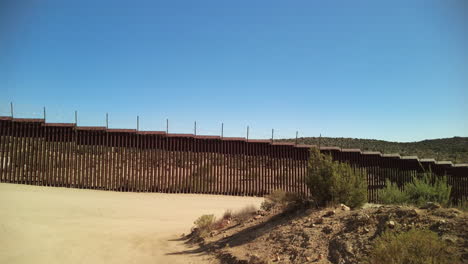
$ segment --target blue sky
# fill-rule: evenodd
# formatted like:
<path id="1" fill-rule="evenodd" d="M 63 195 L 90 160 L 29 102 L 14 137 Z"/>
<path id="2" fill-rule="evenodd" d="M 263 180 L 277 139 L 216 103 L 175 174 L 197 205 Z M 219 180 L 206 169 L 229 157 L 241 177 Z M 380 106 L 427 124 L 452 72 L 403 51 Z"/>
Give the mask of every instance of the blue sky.
<path id="1" fill-rule="evenodd" d="M 140 130 L 164 130 L 166 117 L 170 119 L 170 132 L 191 133 L 196 119 L 199 134 L 219 134 L 221 123 L 225 124 L 225 136 L 245 136 L 245 127 L 249 125 L 251 138 L 269 138 L 273 127 L 277 138 L 294 137 L 297 129 L 300 136 L 327 136 L 369 138 L 403 141 L 468 135 L 468 6 L 465 0 L 375 1 L 102 1 L 5 0 L 0 2 L 0 115 L 9 115 L 9 102 L 14 101 L 16 117 L 41 117 L 43 105 L 47 107 L 47 117 L 49 122 L 74 122 L 74 111 L 78 109 L 79 125 L 105 125 L 105 112 L 110 114 L 110 127 L 135 128 L 136 116 L 140 115 Z"/>

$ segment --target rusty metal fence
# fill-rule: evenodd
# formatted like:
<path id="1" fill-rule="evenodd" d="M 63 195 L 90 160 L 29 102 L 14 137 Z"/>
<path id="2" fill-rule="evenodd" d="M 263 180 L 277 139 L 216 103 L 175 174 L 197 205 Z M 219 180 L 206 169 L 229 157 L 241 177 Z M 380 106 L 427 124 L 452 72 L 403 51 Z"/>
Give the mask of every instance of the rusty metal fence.
<path id="1" fill-rule="evenodd" d="M 129 129 L 108 129 L 104 127 L 83 127 L 70 123 L 45 123 L 43 119 L 27 119 L 0 117 L 0 181 L 11 183 L 120 191 L 143 192 L 196 193 L 259 196 L 264 195 L 276 189 L 308 195 L 308 190 L 304 182 L 309 154 L 309 149 L 314 146 L 272 142 L 268 140 L 247 140 L 243 138 L 234 138 L 214 136 L 197 136 L 190 134 L 170 134 L 158 131 L 140 131 Z M 429 169 L 439 175 L 447 175 L 449 182 L 452 186 L 452 200 L 466 199 L 468 195 L 468 166 L 430 160 L 421 160 L 416 157 L 403 157 L 372 152 L 363 152 L 357 149 L 342 149 L 334 147 L 320 147 L 321 152 L 332 154 L 333 160 L 350 163 L 355 169 L 366 169 L 370 201 L 378 201 L 378 190 L 384 187 L 387 178 L 400 184 L 410 180 L 416 173 Z"/>

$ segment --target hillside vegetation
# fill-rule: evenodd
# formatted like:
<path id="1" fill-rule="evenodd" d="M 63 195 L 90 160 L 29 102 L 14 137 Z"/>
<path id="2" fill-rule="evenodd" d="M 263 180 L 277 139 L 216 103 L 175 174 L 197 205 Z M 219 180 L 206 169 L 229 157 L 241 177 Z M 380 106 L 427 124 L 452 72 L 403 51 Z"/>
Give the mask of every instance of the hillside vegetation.
<path id="1" fill-rule="evenodd" d="M 436 139 L 405 143 L 380 140 L 348 138 L 314 137 L 307 137 L 298 139 L 299 144 L 319 145 L 319 141 L 322 146 L 335 146 L 343 148 L 358 148 L 364 151 L 379 151 L 383 153 L 398 153 L 405 156 L 417 156 L 420 158 L 433 158 L 440 161 L 445 160 L 451 161 L 454 163 L 468 163 L 468 137 L 459 137 Z M 290 142 L 294 142 L 296 139 L 281 139 L 277 141 Z"/>

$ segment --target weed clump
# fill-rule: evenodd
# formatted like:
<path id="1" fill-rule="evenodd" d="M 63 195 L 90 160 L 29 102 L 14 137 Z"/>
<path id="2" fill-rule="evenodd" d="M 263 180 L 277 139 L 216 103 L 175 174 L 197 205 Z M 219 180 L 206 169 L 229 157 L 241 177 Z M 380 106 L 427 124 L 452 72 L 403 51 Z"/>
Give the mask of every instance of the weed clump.
<path id="1" fill-rule="evenodd" d="M 375 240 L 371 253 L 367 260 L 367 263 L 372 264 L 405 264 L 409 263 L 414 264 L 449 264 L 458 263 L 459 259 L 454 253 L 453 248 L 439 238 L 436 233 L 428 230 L 419 230 L 413 229 L 403 233 L 397 234 L 391 231 L 387 231 Z"/>
<path id="2" fill-rule="evenodd" d="M 265 196 L 265 200 L 262 202 L 261 207 L 262 210 L 269 211 L 273 209 L 274 208 L 278 208 L 283 209 L 289 206 L 293 205 L 297 205 L 303 202 L 303 198 L 298 194 L 297 193 L 287 192 L 280 189 L 277 189 L 270 193 L 269 195 Z"/>
<path id="3" fill-rule="evenodd" d="M 361 170 L 352 168 L 349 164 L 337 162 L 333 161 L 331 156 L 323 154 L 316 148 L 310 149 L 310 156 L 308 164 L 306 179 L 306 183 L 311 193 L 313 200 L 320 206 L 324 206 L 331 203 L 338 204 L 342 203 L 354 208 L 360 208 L 367 200 L 367 190 L 366 173 Z"/>
<path id="4" fill-rule="evenodd" d="M 212 229 L 216 219 L 215 220 L 215 216 L 211 214 L 212 215 L 203 215 L 201 216 L 194 222 L 196 230 L 198 233 L 200 237 L 205 237 L 209 234 Z"/>

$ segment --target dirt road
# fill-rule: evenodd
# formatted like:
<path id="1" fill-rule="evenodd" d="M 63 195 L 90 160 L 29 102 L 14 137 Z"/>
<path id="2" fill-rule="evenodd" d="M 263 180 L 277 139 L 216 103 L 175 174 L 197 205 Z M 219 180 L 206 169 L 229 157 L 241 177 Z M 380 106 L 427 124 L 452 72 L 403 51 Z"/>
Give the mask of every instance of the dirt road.
<path id="1" fill-rule="evenodd" d="M 235 210 L 251 204 L 258 207 L 263 199 L 259 198 L 206 195 L 180 194 L 128 193 L 18 185 L 0 183 L 0 263 L 150 263 L 210 263 L 208 256 L 190 255 L 171 255 L 170 253 L 186 250 L 186 246 L 181 241 L 174 241 L 183 233 L 188 233 L 193 222 L 199 215 L 213 213 L 219 217 L 227 209 Z"/>

